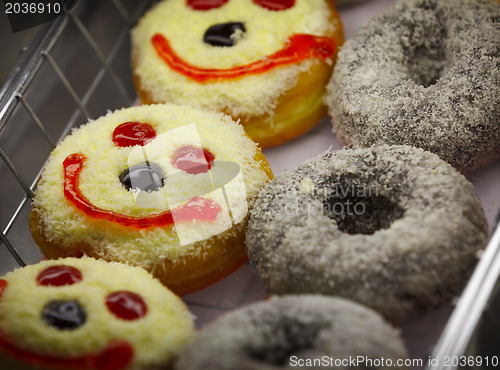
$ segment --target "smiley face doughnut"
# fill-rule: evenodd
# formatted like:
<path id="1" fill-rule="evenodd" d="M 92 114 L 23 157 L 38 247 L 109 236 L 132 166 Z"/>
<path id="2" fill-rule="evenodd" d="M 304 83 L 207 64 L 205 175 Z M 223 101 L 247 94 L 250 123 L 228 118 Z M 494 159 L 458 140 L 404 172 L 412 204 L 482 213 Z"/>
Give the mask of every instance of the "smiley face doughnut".
<path id="1" fill-rule="evenodd" d="M 302 134 L 315 125 L 326 112 L 322 102 L 325 86 L 331 74 L 337 51 L 343 40 L 343 32 L 340 18 L 331 1 L 327 0 L 167 0 L 159 3 L 142 18 L 132 32 L 132 56 L 136 86 L 142 102 L 146 104 L 168 102 L 184 104 L 218 110 L 230 115 L 241 123 L 250 137 L 264 147 L 280 144 Z"/>
<path id="2" fill-rule="evenodd" d="M 36 368 L 51 369 L 91 369 L 100 370 L 151 369 L 169 365 L 194 334 L 193 321 L 184 303 L 143 269 L 119 263 L 109 263 L 89 258 L 69 258 L 55 261 L 45 261 L 12 271 L 0 279 L 0 367 L 14 369 Z"/>
<path id="3" fill-rule="evenodd" d="M 197 290 L 227 275 L 247 260 L 243 243 L 248 211 L 259 189 L 272 175 L 265 159 L 255 143 L 246 137 L 243 128 L 224 115 L 187 107 L 166 104 L 127 108 L 110 113 L 76 130 L 59 144 L 50 156 L 37 188 L 30 218 L 30 226 L 34 239 L 48 258 L 87 255 L 111 261 L 119 261 L 146 268 L 179 295 Z"/>

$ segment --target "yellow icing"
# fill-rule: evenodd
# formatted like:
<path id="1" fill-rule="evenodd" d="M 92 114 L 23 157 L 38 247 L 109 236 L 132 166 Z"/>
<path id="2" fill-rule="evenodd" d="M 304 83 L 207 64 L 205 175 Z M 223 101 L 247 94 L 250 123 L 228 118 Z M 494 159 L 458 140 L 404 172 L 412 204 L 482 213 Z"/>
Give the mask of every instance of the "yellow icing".
<path id="1" fill-rule="evenodd" d="M 194 333 L 192 318 L 181 300 L 143 269 L 115 262 L 109 263 L 88 258 L 70 258 L 43 262 L 18 269 L 2 277 L 9 283 L 0 300 L 0 327 L 18 346 L 34 352 L 63 357 L 79 357 L 99 352 L 114 340 L 125 340 L 133 346 L 135 355 L 131 368 L 137 368 L 166 363 L 177 355 Z M 77 300 L 86 313 L 86 323 L 80 327 L 72 330 L 59 330 L 45 323 L 40 317 L 45 305 L 52 300 Z M 148 310 L 144 317 L 131 321 L 118 319 L 106 308 L 105 299 L 109 293 L 123 290 L 130 291 L 139 295 L 145 300 Z M 47 267 L 61 264 L 73 266 L 82 272 L 83 280 L 75 284 L 57 287 L 53 286 L 39 286 L 36 281 L 38 274 Z"/>
<path id="2" fill-rule="evenodd" d="M 197 193 L 197 188 L 207 184 L 195 175 L 181 174 L 177 177 L 179 194 L 169 194 L 161 190 L 149 193 L 128 191 L 119 181 L 119 175 L 127 166 L 143 162 L 145 158 L 161 167 L 167 176 L 180 173 L 171 163 L 171 154 L 179 147 L 186 144 L 201 145 L 212 153 L 217 161 L 229 161 L 237 163 L 240 167 L 242 180 L 239 186 L 234 185 L 237 179 L 231 182 L 232 186 L 226 186 L 226 194 L 230 207 L 236 207 L 234 211 L 245 212 L 249 203 L 268 178 L 254 157 L 257 150 L 256 144 L 246 137 L 241 126 L 234 123 L 230 117 L 217 113 L 168 104 L 128 108 L 115 111 L 75 130 L 58 145 L 51 155 L 37 188 L 33 204 L 43 225 L 43 232 L 48 240 L 71 250 L 78 242 L 83 242 L 94 247 L 98 254 L 110 259 L 139 265 L 154 270 L 165 258 L 175 262 L 179 257 L 189 253 L 197 255 L 199 243 L 210 236 L 228 229 L 233 225 L 223 194 L 220 190 L 199 194 L 216 201 L 224 210 L 214 222 L 182 223 L 182 235 L 190 235 L 190 239 L 179 242 L 175 226 L 160 227 L 140 230 L 121 226 L 105 220 L 97 220 L 87 216 L 66 199 L 63 192 L 63 161 L 70 154 L 80 152 L 88 157 L 80 177 L 80 189 L 85 197 L 95 206 L 118 213 L 139 217 L 164 211 L 184 194 Z M 112 133 L 116 126 L 127 121 L 147 122 L 154 127 L 158 136 L 145 146 L 118 148 L 112 143 Z M 200 240 L 197 245 L 186 242 Z"/>
<path id="3" fill-rule="evenodd" d="M 196 11 L 186 5 L 186 0 L 166 0 L 161 2 L 144 16 L 132 32 L 133 56 L 135 63 L 135 72 L 139 79 L 141 89 L 149 93 L 154 102 L 171 102 L 208 107 L 240 117 L 257 116 L 272 111 L 279 96 L 296 84 L 299 72 L 308 70 L 314 61 L 309 60 L 290 66 L 277 68 L 260 75 L 254 75 L 239 79 L 200 84 L 169 69 L 163 60 L 159 58 L 150 40 L 155 33 L 160 33 L 168 39 L 174 51 L 187 62 L 201 68 L 213 68 L 224 69 L 255 62 L 280 50 L 292 34 L 301 33 L 316 35 L 331 35 L 342 26 L 330 20 L 331 15 L 327 0 L 297 0 L 292 8 L 281 11 L 271 11 L 257 5 L 250 0 L 231 0 L 222 7 L 204 11 Z M 245 35 L 234 35 L 239 41 L 232 47 L 213 47 L 203 42 L 203 36 L 207 28 L 215 24 L 228 22 L 243 22 L 246 29 Z"/>

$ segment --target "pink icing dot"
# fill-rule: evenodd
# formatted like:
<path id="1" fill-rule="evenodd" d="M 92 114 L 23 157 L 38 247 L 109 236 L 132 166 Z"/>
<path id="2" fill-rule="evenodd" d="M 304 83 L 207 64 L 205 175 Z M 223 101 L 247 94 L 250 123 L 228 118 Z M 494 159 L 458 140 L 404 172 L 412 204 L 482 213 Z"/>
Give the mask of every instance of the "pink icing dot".
<path id="1" fill-rule="evenodd" d="M 205 173 L 210 169 L 213 162 L 215 158 L 213 154 L 207 149 L 190 145 L 180 146 L 182 147 L 177 148 L 172 156 L 172 165 L 177 168 L 190 174 L 194 174 Z"/>

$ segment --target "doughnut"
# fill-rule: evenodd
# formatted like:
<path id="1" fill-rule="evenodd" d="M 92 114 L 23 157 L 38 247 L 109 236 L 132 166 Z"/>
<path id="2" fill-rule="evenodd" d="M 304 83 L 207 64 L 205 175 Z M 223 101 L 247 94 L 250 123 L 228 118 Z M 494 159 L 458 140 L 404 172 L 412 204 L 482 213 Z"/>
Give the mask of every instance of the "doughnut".
<path id="1" fill-rule="evenodd" d="M 158 104 L 117 110 L 75 130 L 59 144 L 51 154 L 35 192 L 30 219 L 30 228 L 34 239 L 45 256 L 50 259 L 85 255 L 144 267 L 177 294 L 186 294 L 202 288 L 231 273 L 247 260 L 244 241 L 248 210 L 261 187 L 272 175 L 268 163 L 256 144 L 246 137 L 242 127 L 223 114 L 182 106 Z"/>
<path id="2" fill-rule="evenodd" d="M 337 137 L 342 143 L 365 147 L 384 144 L 416 146 L 436 154 L 462 172 L 471 171 L 487 164 L 500 157 L 500 71 L 499 67 L 500 49 L 500 28 L 498 24 L 500 17 L 500 0 L 409 0 L 400 2 L 366 23 L 341 49 L 325 98 Z"/>
<path id="3" fill-rule="evenodd" d="M 263 147 L 279 145 L 308 131 L 327 113 L 323 100 L 326 85 L 331 75 L 338 48 L 343 43 L 343 31 L 340 18 L 331 0 L 163 0 L 144 15 L 132 31 L 132 60 L 135 83 L 140 99 L 144 104 L 169 102 L 200 107 L 224 112 L 243 125 L 248 135 Z"/>
<path id="4" fill-rule="evenodd" d="M 45 261 L 14 270 L 0 279 L 0 368 L 5 369 L 88 369 L 100 370 L 149 369 L 169 366 L 194 333 L 192 318 L 183 302 L 142 268 L 129 266 L 121 263 L 110 263 L 89 258 L 70 258 L 58 260 Z"/>
<path id="5" fill-rule="evenodd" d="M 347 147 L 338 151 L 324 153 L 279 176 L 262 190 L 252 210 L 246 236 L 249 258 L 268 291 L 274 294 L 315 293 L 341 296 L 361 303 L 377 311 L 392 323 L 400 323 L 422 311 L 442 303 L 453 297 L 465 283 L 477 260 L 477 254 L 486 245 L 488 238 L 488 227 L 481 204 L 469 182 L 451 166 L 432 153 L 408 146 L 380 146 L 368 148 Z"/>
<path id="6" fill-rule="evenodd" d="M 319 369 L 323 366 L 330 368 L 380 369 L 384 368 L 404 369 L 396 363 L 404 362 L 407 357 L 406 350 L 399 336 L 399 332 L 384 321 L 382 317 L 373 311 L 359 304 L 340 298 L 317 295 L 289 295 L 291 296 L 273 297 L 267 301 L 256 303 L 228 313 L 201 331 L 185 348 L 180 355 L 176 364 L 176 369 L 200 370 L 209 368 L 222 370 L 245 369 L 287 369 L 295 367 Z M 394 367 L 384 365 L 380 366 L 375 362 L 383 358 L 387 364 L 391 362 Z M 349 366 L 349 359 L 361 359 L 357 366 Z"/>

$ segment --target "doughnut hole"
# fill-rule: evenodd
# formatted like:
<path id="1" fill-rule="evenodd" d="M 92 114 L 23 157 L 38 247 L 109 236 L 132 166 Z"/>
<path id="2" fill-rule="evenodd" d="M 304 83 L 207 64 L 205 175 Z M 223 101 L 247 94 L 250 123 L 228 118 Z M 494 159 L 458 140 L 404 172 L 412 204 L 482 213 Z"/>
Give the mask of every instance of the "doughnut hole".
<path id="1" fill-rule="evenodd" d="M 316 339 L 321 329 L 325 329 L 320 325 L 314 325 L 311 323 L 299 323 L 291 320 L 283 322 L 279 325 L 272 325 L 272 330 L 265 330 L 263 334 L 262 340 L 255 343 L 249 344 L 246 350 L 251 357 L 259 362 L 277 366 L 281 366 L 289 363 L 290 357 L 294 355 L 298 355 L 302 352 L 314 348 Z"/>
<path id="2" fill-rule="evenodd" d="M 339 191 L 332 194 L 323 202 L 324 214 L 336 222 L 338 229 L 343 232 L 350 234 L 372 234 L 379 230 L 389 228 L 394 221 L 402 217 L 404 213 L 404 209 L 395 202 L 382 195 L 366 192 L 364 188 L 350 188 L 351 190 L 345 192 Z"/>
<path id="3" fill-rule="evenodd" d="M 435 84 L 446 72 L 451 66 L 452 62 L 447 50 L 447 45 L 448 33 L 441 15 L 430 7 L 421 9 L 415 10 L 414 20 L 410 22 L 405 23 L 402 32 L 401 42 L 404 58 L 403 62 L 406 68 L 407 77 L 417 84 L 425 87 L 429 87 Z"/>

